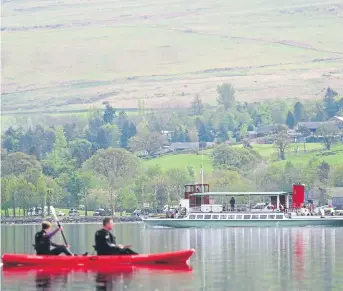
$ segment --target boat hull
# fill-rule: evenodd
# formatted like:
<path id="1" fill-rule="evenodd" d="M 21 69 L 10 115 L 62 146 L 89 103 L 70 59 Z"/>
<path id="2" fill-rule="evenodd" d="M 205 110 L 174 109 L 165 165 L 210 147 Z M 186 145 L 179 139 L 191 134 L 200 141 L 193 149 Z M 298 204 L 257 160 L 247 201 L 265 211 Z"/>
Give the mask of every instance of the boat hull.
<path id="1" fill-rule="evenodd" d="M 31 265 L 42 266 L 86 266 L 91 267 L 101 265 L 105 265 L 109 266 L 113 265 L 138 264 L 177 264 L 184 263 L 191 257 L 195 250 L 193 249 L 179 251 L 166 253 L 164 253 L 133 255 L 109 256 L 42 256 L 23 254 L 3 254 L 2 261 L 4 265 L 16 265 L 27 266 Z"/>
<path id="2" fill-rule="evenodd" d="M 343 218 L 319 218 L 296 218 L 277 220 L 276 219 L 270 220 L 208 220 L 172 219 L 145 219 L 144 224 L 148 227 L 159 227 L 182 228 L 212 228 L 235 227 L 293 227 L 316 226 L 343 227 Z"/>

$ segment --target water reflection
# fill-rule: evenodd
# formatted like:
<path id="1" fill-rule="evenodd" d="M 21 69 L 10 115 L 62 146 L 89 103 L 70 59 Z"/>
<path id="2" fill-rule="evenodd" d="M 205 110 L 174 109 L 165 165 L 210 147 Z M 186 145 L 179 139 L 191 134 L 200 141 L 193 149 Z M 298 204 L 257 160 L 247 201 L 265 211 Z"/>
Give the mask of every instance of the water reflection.
<path id="1" fill-rule="evenodd" d="M 96 273 L 95 279 L 96 285 L 96 291 L 108 291 L 124 289 L 129 288 L 130 282 L 131 281 L 133 277 L 133 273 L 131 272 L 127 272 L 123 271 L 125 272 L 108 273 L 104 273 L 100 272 Z"/>
<path id="2" fill-rule="evenodd" d="M 7 284 L 13 286 L 15 282 L 26 282 L 34 277 L 35 291 L 60 290 L 85 290 L 84 285 L 85 282 L 91 283 L 93 281 L 94 288 L 86 289 L 89 290 L 103 291 L 122 290 L 136 290 L 131 286 L 136 276 L 138 276 L 142 273 L 158 276 L 164 273 L 174 274 L 178 275 L 182 273 L 192 273 L 192 268 L 187 264 L 179 265 L 144 265 L 138 266 L 126 265 L 95 267 L 62 268 L 60 269 L 52 267 L 39 268 L 29 267 L 3 267 L 3 278 Z M 34 290 L 29 286 L 25 286 L 25 289 L 17 289 L 20 290 Z M 72 284 L 68 284 L 69 280 Z"/>
<path id="3" fill-rule="evenodd" d="M 232 228 L 230 229 L 192 229 L 190 237 L 194 239 L 191 246 L 197 250 L 194 265 L 198 266 L 196 273 L 201 284 L 202 290 L 214 290 L 223 288 L 223 282 L 226 282 L 229 290 L 235 290 L 235 286 L 241 290 L 276 290 L 308 290 L 311 285 L 316 290 L 325 290 L 326 286 L 334 286 L 338 287 L 337 282 L 342 282 L 341 276 L 337 276 L 337 269 L 343 272 L 343 250 L 335 245 L 343 238 L 343 230 L 338 228 Z"/>
<path id="4" fill-rule="evenodd" d="M 57 284 L 58 286 L 61 281 L 63 286 L 67 284 L 67 278 L 68 278 L 67 274 L 57 275 L 42 274 L 38 272 L 37 272 L 35 276 L 35 280 L 36 288 L 37 291 L 49 291 L 56 290 Z"/>
<path id="5" fill-rule="evenodd" d="M 115 232 L 119 242 L 125 244 L 133 244 L 133 248 L 140 253 L 150 253 L 194 248 L 196 251 L 190 262 L 195 271 L 186 273 L 181 270 L 165 270 L 137 268 L 130 270 L 112 270 L 106 273 L 102 270 L 97 270 L 82 272 L 75 270 L 67 274 L 67 282 L 63 281 L 61 277 L 51 279 L 50 284 L 52 290 L 166 290 L 264 290 L 325 290 L 340 289 L 343 283 L 342 277 L 343 267 L 343 249 L 340 245 L 343 240 L 343 228 L 236 228 L 214 229 L 144 229 L 142 224 L 116 225 Z M 93 245 L 94 233 L 100 225 L 65 225 L 65 231 L 76 254 L 88 250 L 87 246 Z M 31 228 L 24 233 L 20 227 L 6 226 L 6 237 L 1 236 L 2 252 L 12 252 L 14 247 L 17 252 L 25 252 L 24 244 L 31 244 L 31 233 L 35 232 Z M 4 290 L 31 290 L 27 287 L 35 285 L 31 270 L 25 279 L 9 282 L 9 277 L 3 273 Z M 13 242 L 13 232 L 16 232 L 15 236 L 20 242 Z M 49 288 L 49 280 L 45 287 Z"/>

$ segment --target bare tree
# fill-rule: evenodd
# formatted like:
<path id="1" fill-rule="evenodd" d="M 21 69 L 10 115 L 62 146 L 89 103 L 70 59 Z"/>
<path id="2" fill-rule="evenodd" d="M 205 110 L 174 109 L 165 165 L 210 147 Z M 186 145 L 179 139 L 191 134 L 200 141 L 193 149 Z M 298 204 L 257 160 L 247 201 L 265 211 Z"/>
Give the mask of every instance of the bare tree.
<path id="1" fill-rule="evenodd" d="M 202 114 L 204 110 L 204 106 L 200 97 L 198 96 L 200 95 L 195 95 L 194 99 L 191 104 L 192 104 L 192 107 L 193 115 L 202 115 Z"/>
<path id="2" fill-rule="evenodd" d="M 311 132 L 308 127 L 304 126 L 298 126 L 297 130 L 295 130 L 299 133 L 301 133 L 304 138 L 304 152 L 306 152 L 306 139 L 310 134 L 311 136 Z"/>
<path id="3" fill-rule="evenodd" d="M 150 131 L 146 129 L 138 132 L 138 134 L 130 139 L 129 142 L 129 146 L 132 151 L 137 152 L 142 151 L 146 151 L 149 156 L 156 154 L 159 149 L 163 146 L 166 141 L 166 140 L 165 136 L 157 132 L 150 132 Z"/>
<path id="4" fill-rule="evenodd" d="M 285 154 L 286 150 L 288 147 L 290 143 L 290 141 L 287 133 L 287 129 L 283 127 L 280 127 L 277 134 L 275 136 L 274 140 L 274 144 L 278 151 L 279 156 L 281 160 L 285 160 L 286 159 Z"/>
<path id="5" fill-rule="evenodd" d="M 327 123 L 320 126 L 317 131 L 317 135 L 322 136 L 323 139 L 322 142 L 327 150 L 330 150 L 333 142 L 339 138 L 340 131 L 339 130 L 335 125 L 334 123 Z"/>

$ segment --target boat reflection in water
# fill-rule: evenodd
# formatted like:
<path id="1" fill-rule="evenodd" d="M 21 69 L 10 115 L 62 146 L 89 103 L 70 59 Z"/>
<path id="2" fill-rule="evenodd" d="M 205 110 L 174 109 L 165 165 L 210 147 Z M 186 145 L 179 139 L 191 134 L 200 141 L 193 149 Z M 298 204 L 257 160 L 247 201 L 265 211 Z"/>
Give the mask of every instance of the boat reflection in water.
<path id="1" fill-rule="evenodd" d="M 211 290 L 220 289 L 220 285 L 214 280 L 214 276 L 229 278 L 232 285 L 236 287 L 228 290 L 269 290 L 266 286 L 275 286 L 271 290 L 328 290 L 325 286 L 334 286 L 341 278 L 336 275 L 343 266 L 342 260 L 338 261 L 336 252 L 343 235 L 340 228 L 324 228 L 309 227 L 305 228 L 226 228 L 222 229 L 212 228 L 204 229 L 198 228 L 188 229 L 192 237 L 191 247 L 197 249 L 197 253 L 193 261 L 194 266 L 197 266 L 195 277 L 198 283 L 197 290 Z M 313 281 L 318 283 L 318 289 L 308 288 Z M 213 268 L 213 265 L 209 264 L 210 260 L 215 261 L 217 268 Z"/>
<path id="2" fill-rule="evenodd" d="M 78 288 L 77 282 L 80 282 L 82 286 L 85 280 L 89 281 L 89 276 L 93 277 L 95 281 L 95 291 L 102 291 L 117 290 L 118 286 L 125 286 L 124 290 L 133 280 L 135 274 L 144 271 L 158 273 L 172 272 L 175 273 L 191 273 L 192 269 L 188 264 L 170 265 L 162 265 L 157 264 L 151 265 L 145 265 L 129 265 L 94 267 L 90 268 L 88 267 L 66 268 L 46 267 L 42 268 L 32 267 L 19 267 L 3 266 L 3 275 L 5 280 L 12 281 L 24 280 L 26 278 L 35 277 L 36 291 L 68 290 L 68 278 L 71 278 L 73 290 Z"/>

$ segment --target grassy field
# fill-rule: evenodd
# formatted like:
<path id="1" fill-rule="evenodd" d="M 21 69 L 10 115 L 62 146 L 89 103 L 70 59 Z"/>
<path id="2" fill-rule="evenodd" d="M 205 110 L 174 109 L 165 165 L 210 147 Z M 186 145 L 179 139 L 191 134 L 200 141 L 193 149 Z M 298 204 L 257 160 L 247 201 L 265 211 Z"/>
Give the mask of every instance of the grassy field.
<path id="1" fill-rule="evenodd" d="M 275 162 L 281 165 L 289 161 L 296 164 L 305 163 L 314 158 L 328 162 L 330 164 L 343 164 L 343 145 L 337 145 L 333 146 L 331 151 L 324 150 L 322 144 L 316 143 L 308 143 L 306 146 L 307 153 L 304 152 L 303 144 L 299 144 L 298 150 L 297 154 L 293 149 L 297 146 L 293 143 L 288 149 L 286 155 L 286 161 L 278 161 L 275 146 L 267 144 L 257 145 L 253 145 L 253 148 L 265 159 L 271 162 Z M 147 167 L 155 165 L 159 165 L 162 169 L 167 170 L 171 168 L 178 168 L 187 169 L 187 166 L 193 166 L 198 177 L 201 169 L 201 155 L 191 154 L 180 154 L 178 155 L 168 155 L 153 159 L 144 161 L 144 165 Z M 205 173 L 210 173 L 213 171 L 211 155 L 211 150 L 209 150 L 204 152 L 204 169 Z M 236 146 L 241 148 L 241 145 Z"/>
<path id="2" fill-rule="evenodd" d="M 319 160 L 328 162 L 331 165 L 339 164 L 343 164 L 343 145 L 336 145 L 338 146 L 333 146 L 331 150 L 330 151 L 324 150 L 314 150 L 310 153 L 308 154 L 290 155 L 288 159 L 286 160 L 288 160 L 295 164 L 305 164 L 309 162 L 310 160 L 314 158 Z M 282 164 L 286 163 L 286 161 L 279 161 L 278 163 Z"/>
<path id="3" fill-rule="evenodd" d="M 187 170 L 187 167 L 190 166 L 194 167 L 195 173 L 199 174 L 201 170 L 202 160 L 202 156 L 195 154 L 177 154 L 175 155 L 166 155 L 155 159 L 147 160 L 143 162 L 144 166 L 149 167 L 153 166 L 158 165 L 164 170 L 168 170 L 174 168 L 181 168 Z M 210 151 L 206 151 L 203 156 L 203 162 L 204 172 L 208 173 L 212 172 L 212 160 L 210 155 L 211 153 Z"/>
<path id="4" fill-rule="evenodd" d="M 224 82 L 230 82 L 236 87 L 237 97 L 242 100 L 255 100 L 275 98 L 314 98 L 322 94 L 321 90 L 329 85 L 338 91 L 343 91 L 343 38 L 336 37 L 343 28 L 342 16 L 343 12 L 340 1 L 304 0 L 265 0 L 221 1 L 192 0 L 186 4 L 179 0 L 168 0 L 163 2 L 143 0 L 123 1 L 68 0 L 54 3 L 49 1 L 34 0 L 30 1 L 5 1 L 2 6 L 2 112 L 23 112 L 33 110 L 63 110 L 86 109 L 92 106 L 101 106 L 105 99 L 117 107 L 136 107 L 139 99 L 145 99 L 148 107 L 167 107 L 187 105 L 197 92 L 206 102 L 214 103 L 216 86 Z"/>

